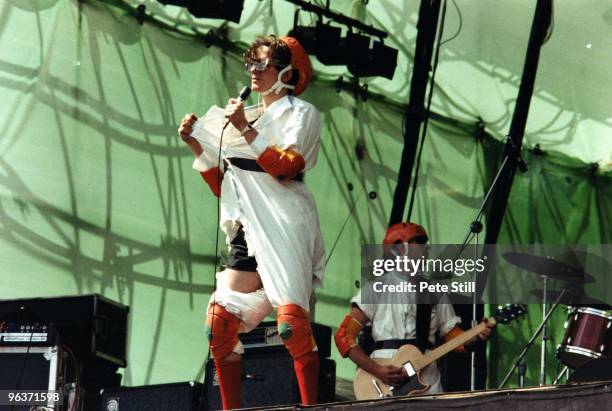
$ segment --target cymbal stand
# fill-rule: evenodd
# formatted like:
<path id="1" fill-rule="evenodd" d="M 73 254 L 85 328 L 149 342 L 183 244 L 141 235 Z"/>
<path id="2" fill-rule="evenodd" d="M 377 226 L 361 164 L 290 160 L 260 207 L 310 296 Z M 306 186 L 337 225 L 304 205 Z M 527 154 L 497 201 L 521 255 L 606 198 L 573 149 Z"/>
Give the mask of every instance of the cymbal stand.
<path id="1" fill-rule="evenodd" d="M 547 331 L 547 325 L 545 320 L 543 323 L 541 336 L 540 371 L 539 386 L 545 385 L 546 375 L 546 347 L 548 338 Z M 547 315 L 547 288 L 548 276 L 542 274 L 543 284 L 543 295 L 542 314 L 542 318 L 545 318 Z"/>
<path id="2" fill-rule="evenodd" d="M 534 333 L 521 352 L 511 368 L 506 375 L 498 388 L 499 389 L 503 388 L 509 379 L 513 372 L 519 365 L 523 360 L 529 349 L 540 334 L 552 314 L 555 310 L 559 304 L 559 302 L 565 294 L 566 289 L 564 288 L 555 301 L 551 308 L 546 314 L 537 330 Z"/>
<path id="3" fill-rule="evenodd" d="M 553 385 L 557 385 L 559 382 L 564 376 L 565 373 L 565 375 L 566 381 L 569 377 L 569 367 L 567 366 L 565 366 L 557 376 L 555 380 L 553 381 Z"/>
<path id="4" fill-rule="evenodd" d="M 526 366 L 526 365 L 524 360 L 520 362 L 518 366 L 519 378 L 519 388 L 523 388 L 525 384 Z"/>

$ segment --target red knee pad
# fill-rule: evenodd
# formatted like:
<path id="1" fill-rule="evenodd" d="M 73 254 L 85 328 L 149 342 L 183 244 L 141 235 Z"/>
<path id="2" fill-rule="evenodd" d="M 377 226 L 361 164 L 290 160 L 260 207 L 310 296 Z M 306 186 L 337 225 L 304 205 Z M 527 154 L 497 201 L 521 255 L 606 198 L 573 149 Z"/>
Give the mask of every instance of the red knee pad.
<path id="1" fill-rule="evenodd" d="M 232 352 L 238 342 L 238 332 L 240 321 L 236 316 L 230 313 L 222 306 L 215 304 L 209 307 L 208 313 L 206 321 L 209 334 L 210 348 L 214 359 L 220 361 Z"/>
<path id="2" fill-rule="evenodd" d="M 278 307 L 277 316 L 278 332 L 288 350 L 293 358 L 296 359 L 310 352 L 314 351 L 316 347 L 316 343 L 313 336 L 307 312 L 299 306 L 294 304 L 289 304 Z"/>

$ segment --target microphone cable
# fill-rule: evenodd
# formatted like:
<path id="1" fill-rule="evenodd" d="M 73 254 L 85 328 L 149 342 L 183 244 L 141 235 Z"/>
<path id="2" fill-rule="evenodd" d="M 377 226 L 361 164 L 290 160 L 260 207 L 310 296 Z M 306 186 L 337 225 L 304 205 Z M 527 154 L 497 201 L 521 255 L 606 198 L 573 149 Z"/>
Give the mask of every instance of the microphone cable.
<path id="1" fill-rule="evenodd" d="M 219 188 L 219 195 L 217 198 L 217 212 L 215 242 L 215 256 L 213 276 L 213 286 L 211 306 L 213 309 L 216 304 L 217 277 L 216 277 L 219 258 L 219 238 L 220 234 L 221 202 L 221 189 L 222 177 L 221 168 L 223 140 L 225 130 L 230 122 L 229 117 L 222 128 L 219 141 L 219 147 L 217 155 L 217 167 L 218 171 L 217 176 L 217 185 Z M 211 345 L 213 337 L 213 330 L 215 317 L 212 315 L 210 329 L 208 330 L 209 336 L 209 344 L 207 353 L 206 364 L 210 361 L 211 355 Z M 241 90 L 238 98 L 241 102 L 245 101 L 251 93 L 250 87 L 246 86 Z M 208 309 L 205 314 L 205 318 L 208 319 Z"/>
<path id="2" fill-rule="evenodd" d="M 215 252 L 213 272 L 213 277 L 212 300 L 210 306 L 213 310 L 216 302 L 217 277 L 216 277 L 219 258 L 219 247 L 220 225 L 221 191 L 222 176 L 221 171 L 222 147 L 224 132 L 227 126 L 224 126 L 221 131 L 219 143 L 219 148 L 217 158 L 217 165 L 218 170 L 217 177 L 217 184 L 219 188 L 219 195 L 216 200 L 216 208 L 217 214 L 216 223 L 215 246 Z M 207 330 L 209 343 L 207 354 L 206 363 L 210 362 L 211 354 L 211 345 L 213 336 L 214 316 L 212 316 L 210 328 L 211 329 Z M 208 316 L 208 308 L 205 314 L 205 320 Z"/>

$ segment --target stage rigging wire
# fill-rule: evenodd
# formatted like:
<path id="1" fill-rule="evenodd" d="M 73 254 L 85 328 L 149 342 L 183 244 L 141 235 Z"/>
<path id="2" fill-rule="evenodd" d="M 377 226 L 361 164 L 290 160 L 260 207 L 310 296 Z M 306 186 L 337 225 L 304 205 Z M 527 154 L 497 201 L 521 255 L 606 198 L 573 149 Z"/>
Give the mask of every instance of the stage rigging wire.
<path id="1" fill-rule="evenodd" d="M 551 18 L 549 27 L 548 28 L 545 37 L 542 42 L 542 45 L 549 41 L 552 36 L 554 29 L 554 1 L 551 1 L 551 8 L 550 13 L 551 11 L 550 18 Z"/>
<path id="2" fill-rule="evenodd" d="M 455 0 L 451 0 L 456 10 L 458 15 L 459 23 L 458 28 L 455 34 L 448 39 L 445 40 L 440 43 L 440 47 L 441 46 L 445 44 L 448 43 L 458 37 L 462 29 L 463 25 L 463 21 L 462 14 Z"/>
<path id="3" fill-rule="evenodd" d="M 325 267 L 326 267 L 342 235 L 344 230 L 358 203 L 361 197 L 365 190 L 365 186 L 362 186 L 362 189 L 356 200 L 354 201 L 353 205 L 344 221 L 342 226 L 340 230 L 328 255 L 325 262 Z"/>

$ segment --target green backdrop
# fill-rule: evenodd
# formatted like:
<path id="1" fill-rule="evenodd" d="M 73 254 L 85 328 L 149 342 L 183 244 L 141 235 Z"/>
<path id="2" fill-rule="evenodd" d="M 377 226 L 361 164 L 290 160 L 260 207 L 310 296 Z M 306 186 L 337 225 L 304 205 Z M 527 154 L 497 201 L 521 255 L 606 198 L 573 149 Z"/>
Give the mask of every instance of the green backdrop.
<path id="1" fill-rule="evenodd" d="M 223 104 L 249 80 L 241 69 L 240 49 L 258 33 L 285 33 L 291 26 L 294 7 L 287 2 L 247 0 L 240 24 L 193 18 L 179 9 L 144 0 L 152 16 L 141 25 L 134 19 L 136 1 L 4 0 L 0 10 L 0 298 L 99 293 L 130 306 L 129 366 L 124 372 L 124 384 L 131 385 L 202 379 L 207 347 L 202 321 L 213 280 L 216 225 L 216 201 L 191 165 L 192 155 L 175 134 L 180 118 L 187 112 L 204 113 L 211 104 Z M 315 61 L 316 77 L 303 97 L 320 108 L 323 126 L 319 163 L 305 179 L 316 198 L 329 257 L 324 286 L 317 294 L 316 321 L 336 328 L 344 316 L 360 273 L 360 245 L 380 242 L 388 220 L 402 146 L 402 106 L 407 100 L 418 1 L 333 1 L 333 8 L 391 31 L 388 43 L 400 49 L 400 58 L 394 79 L 359 79 L 371 89 L 365 102 L 352 91 L 356 83 L 341 67 L 325 67 Z M 461 36 L 446 45 L 441 57 L 432 118 L 424 151 L 413 219 L 426 226 L 434 243 L 460 243 L 499 162 L 500 140 L 508 129 L 533 10 L 520 2 L 495 3 L 498 13 L 516 17 L 512 26 L 490 10 L 491 2 L 457 1 L 464 17 Z M 555 34 L 543 56 L 527 132 L 527 148 L 539 143 L 546 155 L 524 150 L 530 172 L 517 175 L 499 242 L 509 243 L 611 243 L 610 122 L 605 116 L 603 92 L 592 84 L 611 75 L 596 67 L 592 73 L 585 67 L 573 73 L 574 87 L 560 81 L 555 69 L 569 57 L 557 52 L 570 34 L 571 3 L 558 1 Z M 494 387 L 540 319 L 536 305 L 526 321 L 500 331 L 490 344 L 490 384 Z M 230 39 L 231 47 L 206 46 L 203 34 L 212 28 Z M 340 377 L 351 378 L 354 367 L 333 349 Z M 551 364 L 565 314 L 555 314 L 555 341 L 550 346 Z M 447 25 L 450 36 L 459 19 L 449 6 Z M 488 132 L 477 139 L 476 122 L 481 116 Z M 359 160 L 354 149 L 358 141 L 365 145 L 365 158 Z M 337 93 L 333 84 L 343 74 L 345 88 Z M 538 367 L 528 367 L 528 382 L 534 383 Z M 528 358 L 537 362 L 537 347 Z M 515 47 L 502 48 L 503 40 Z"/>

